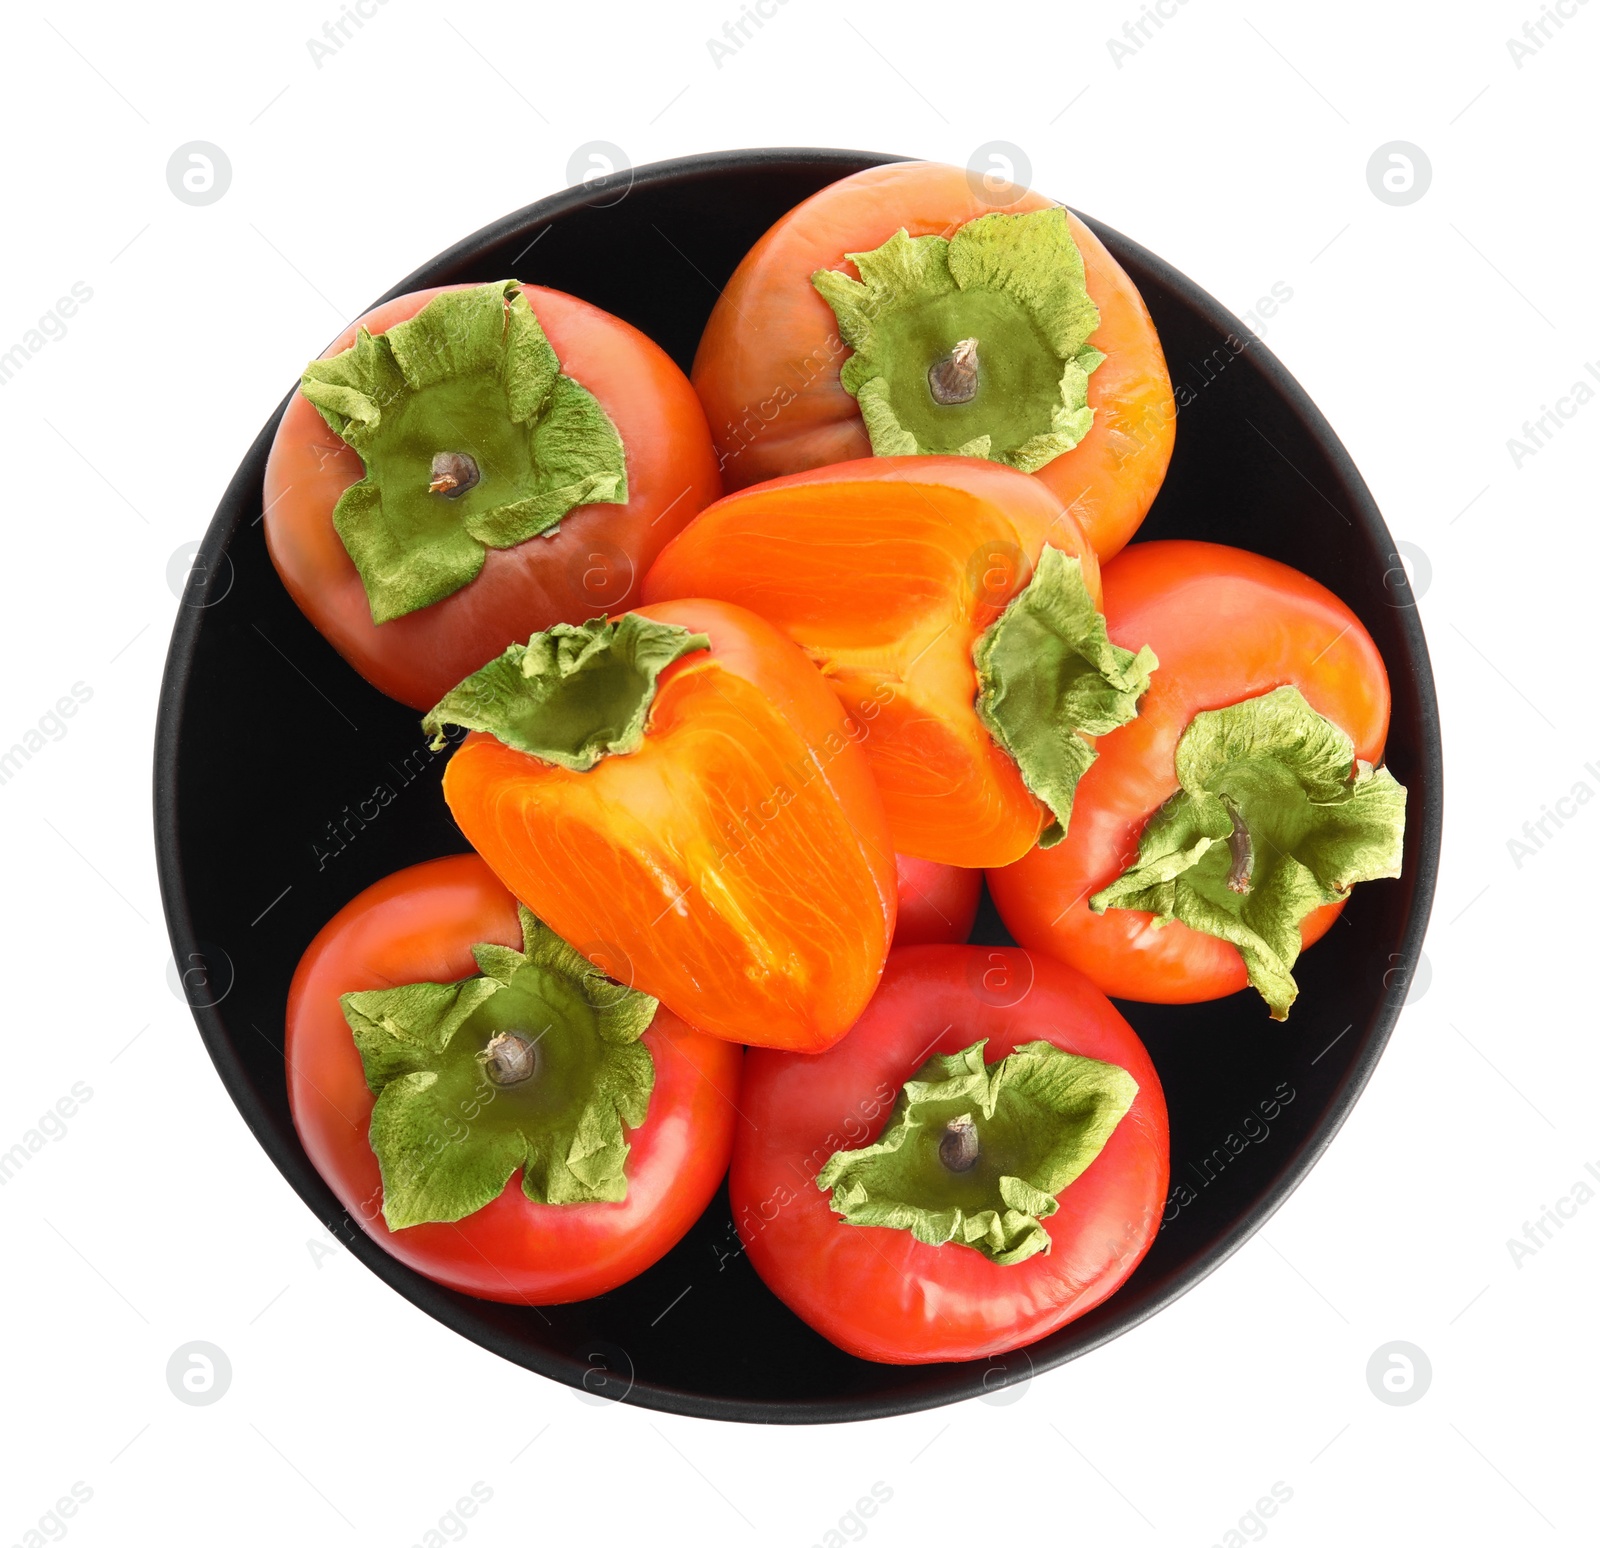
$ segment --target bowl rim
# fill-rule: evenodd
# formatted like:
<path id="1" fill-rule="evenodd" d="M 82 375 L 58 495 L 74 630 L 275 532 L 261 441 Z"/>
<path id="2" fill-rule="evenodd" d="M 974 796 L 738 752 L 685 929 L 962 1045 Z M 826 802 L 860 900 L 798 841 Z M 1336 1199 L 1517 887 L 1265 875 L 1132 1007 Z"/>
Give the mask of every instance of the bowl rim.
<path id="1" fill-rule="evenodd" d="M 1285 1158 L 1255 1206 L 1142 1300 L 1106 1321 L 1080 1343 L 1000 1368 L 969 1362 L 948 1365 L 944 1382 L 844 1398 L 774 1399 L 719 1397 L 645 1380 L 632 1380 L 619 1401 L 689 1417 L 754 1423 L 833 1423 L 901 1415 L 983 1395 L 1096 1350 L 1160 1312 L 1217 1269 L 1269 1221 L 1326 1151 L 1371 1078 L 1404 1004 L 1404 995 L 1384 1000 L 1368 1023 L 1351 1070 L 1314 1127 Z M 510 1362 L 582 1391 L 595 1392 L 589 1363 L 547 1349 L 531 1360 L 519 1344 L 488 1324 L 471 1298 L 454 1294 L 398 1261 L 351 1221 L 291 1134 L 288 1144 L 239 1056 L 219 1006 L 190 1006 L 198 1031 L 225 1087 L 260 1146 L 325 1227 L 376 1275 L 437 1321 Z M 580 209 L 606 205 L 642 183 L 659 189 L 721 173 L 796 166 L 837 169 L 840 177 L 871 166 L 925 158 L 817 147 L 764 147 L 689 155 L 625 169 L 532 202 L 480 228 L 412 271 L 371 305 L 429 286 L 514 233 L 531 232 Z M 1346 449 L 1304 389 L 1260 339 L 1201 287 L 1157 255 L 1075 209 L 1124 267 L 1136 266 L 1227 335 L 1245 339 L 1267 386 L 1279 396 L 1328 458 L 1357 527 L 1394 544 L 1382 514 Z M 178 958 L 196 948 L 180 849 L 178 772 L 184 705 L 205 608 L 180 607 L 174 625 L 160 687 L 153 750 L 153 810 L 157 873 L 169 938 Z M 1404 961 L 1415 961 L 1427 930 L 1437 877 L 1442 834 L 1442 745 L 1438 702 L 1429 653 L 1416 606 L 1403 606 L 1396 622 L 1410 660 L 1417 710 L 1417 760 L 1407 821 L 1417 832 L 1410 908 L 1398 947 Z M 252 498 L 259 505 L 261 467 L 293 387 L 267 420 L 227 486 L 193 563 L 214 576 Z"/>

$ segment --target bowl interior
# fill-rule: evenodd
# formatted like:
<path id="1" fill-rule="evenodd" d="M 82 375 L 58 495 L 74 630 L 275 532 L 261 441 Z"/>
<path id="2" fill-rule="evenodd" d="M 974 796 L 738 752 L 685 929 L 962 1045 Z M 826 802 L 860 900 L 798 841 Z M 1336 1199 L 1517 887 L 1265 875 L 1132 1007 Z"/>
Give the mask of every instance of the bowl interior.
<path id="1" fill-rule="evenodd" d="M 388 1257 L 354 1225 L 303 1155 L 289 1118 L 282 1055 L 284 1008 L 294 965 L 316 930 L 355 893 L 395 868 L 466 847 L 437 790 L 444 757 L 430 754 L 415 714 L 364 684 L 298 611 L 273 572 L 262 535 L 261 478 L 276 414 L 239 467 L 210 528 L 171 645 L 155 749 L 158 857 L 170 929 L 200 1030 L 229 1090 L 266 1150 L 308 1204 L 377 1274 L 430 1314 L 504 1357 L 602 1396 L 721 1419 L 817 1421 L 897 1413 L 974 1395 L 1062 1362 L 1128 1329 L 1194 1284 L 1263 1223 L 1323 1150 L 1367 1079 L 1397 1014 L 1431 901 L 1439 838 L 1440 770 L 1437 711 L 1425 645 L 1394 545 L 1363 483 L 1325 421 L 1278 363 L 1227 311 L 1160 260 L 1090 220 L 1140 288 L 1160 331 L 1181 406 L 1172 470 L 1140 537 L 1197 537 L 1251 548 L 1305 570 L 1347 600 L 1376 639 L 1390 670 L 1395 704 L 1387 761 L 1411 793 L 1404 880 L 1363 886 L 1329 936 L 1300 961 L 1301 998 L 1287 1027 L 1275 1026 L 1251 993 L 1194 1007 L 1121 1006 L 1151 1050 L 1170 1103 L 1174 1195 L 1154 1247 L 1126 1286 L 1096 1311 L 1006 1360 L 895 1369 L 853 1359 L 812 1332 L 765 1290 L 738 1249 L 724 1191 L 677 1249 L 643 1276 L 607 1296 L 565 1307 L 511 1308 L 445 1291 Z M 782 149 L 698 157 L 637 170 L 536 204 L 467 239 L 394 288 L 514 277 L 572 292 L 638 325 L 687 368 L 718 289 L 751 243 L 782 213 L 829 181 L 892 156 Z M 974 940 L 1009 940 L 986 899 Z"/>

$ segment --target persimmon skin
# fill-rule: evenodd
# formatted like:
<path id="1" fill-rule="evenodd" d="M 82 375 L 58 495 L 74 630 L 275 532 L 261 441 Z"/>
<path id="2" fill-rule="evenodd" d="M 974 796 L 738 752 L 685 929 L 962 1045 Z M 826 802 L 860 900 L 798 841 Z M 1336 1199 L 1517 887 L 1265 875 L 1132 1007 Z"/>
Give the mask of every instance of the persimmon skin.
<path id="1" fill-rule="evenodd" d="M 663 350 L 631 325 L 573 296 L 538 286 L 522 287 L 565 372 L 591 392 L 612 419 L 624 444 L 629 498 L 625 505 L 595 503 L 570 510 L 554 532 L 506 549 L 489 549 L 478 577 L 438 603 L 376 625 L 359 575 L 331 520 L 342 491 L 365 476 L 361 457 L 338 437 L 302 393 L 293 394 L 275 435 L 264 478 L 265 531 L 271 559 L 298 606 L 355 669 L 382 692 L 417 709 L 429 709 L 451 688 L 506 647 L 554 624 L 625 611 L 639 598 L 639 582 L 660 548 L 697 512 L 723 492 L 703 411 L 687 380 Z M 414 315 L 435 296 L 464 285 L 416 291 L 378 306 L 351 325 L 324 351 L 323 359 L 350 348 L 361 325 L 376 335 Z"/>
<path id="2" fill-rule="evenodd" d="M 988 874 L 989 888 L 1004 922 L 1021 944 L 1073 964 L 1112 997 L 1162 1003 L 1191 1003 L 1219 998 L 1247 987 L 1245 965 L 1235 947 L 1177 921 L 1157 929 L 1149 912 L 1113 908 L 1096 916 L 1086 900 L 1133 864 L 1147 819 L 1179 788 L 1175 766 L 1176 745 L 1196 712 L 1223 708 L 1289 684 L 1353 740 L 1358 759 L 1381 762 L 1391 707 L 1387 673 L 1373 639 L 1349 608 L 1322 585 L 1276 560 L 1222 545 L 1175 539 L 1133 545 L 1103 571 L 1107 631 L 1115 644 L 1149 643 L 1161 662 L 1135 720 L 1097 741 L 1098 758 L 1078 785 L 1071 825 L 1063 843 Z M 1318 907 L 1300 924 L 1303 948 L 1320 939 L 1338 918 L 1343 902 Z"/>
<path id="3" fill-rule="evenodd" d="M 896 923 L 891 950 L 917 945 L 958 944 L 966 942 L 973 928 L 980 899 L 983 878 L 980 870 L 953 866 L 897 854 L 898 903 Z"/>
<path id="4" fill-rule="evenodd" d="M 742 608 L 698 598 L 638 608 L 641 616 L 708 634 L 711 648 L 682 658 L 660 674 L 643 746 L 577 774 L 523 754 L 480 731 L 467 737 L 446 768 L 443 791 L 460 828 L 506 885 L 545 922 L 615 977 L 658 997 L 694 1026 L 732 1041 L 816 1052 L 842 1037 L 873 994 L 893 934 L 896 908 L 896 867 L 882 803 L 852 724 L 806 657 L 773 627 Z"/>
<path id="5" fill-rule="evenodd" d="M 719 1186 L 731 1147 L 741 1056 L 735 1047 L 696 1031 L 662 1007 L 642 1037 L 655 1064 L 655 1082 L 644 1124 L 629 1131 L 628 1192 L 624 1201 L 547 1206 L 526 1198 L 517 1172 L 495 1200 L 461 1221 L 426 1223 L 391 1232 L 383 1219 L 381 1175 L 367 1135 L 375 1097 L 366 1083 L 359 1054 L 338 1002 L 342 993 L 421 981 L 452 982 L 478 973 L 470 947 L 485 940 L 520 949 L 522 938 L 515 901 L 476 855 L 458 855 L 407 868 L 374 884 L 333 917 L 308 948 L 293 978 L 286 1017 L 286 1067 L 290 1105 L 297 1133 L 311 1161 L 361 1228 L 391 1255 L 441 1284 L 480 1298 L 518 1304 L 553 1304 L 596 1296 L 634 1277 L 665 1254 L 697 1219 Z"/>
<path id="6" fill-rule="evenodd" d="M 967 170 L 930 162 L 902 162 L 871 168 L 831 184 L 782 217 L 747 254 L 729 280 L 704 331 L 691 374 L 709 420 L 725 485 L 731 491 L 784 474 L 871 455 L 872 449 L 855 400 L 839 383 L 839 370 L 851 351 L 839 338 L 834 312 L 810 282 L 817 269 L 840 269 L 858 278 L 845 253 L 874 250 L 903 227 L 912 237 L 950 234 L 970 220 L 992 213 L 1022 213 L 1052 207 L 1055 201 L 1025 189 L 1000 185 L 978 193 Z M 1161 486 L 1172 451 L 1177 413 L 1161 344 L 1139 291 L 1092 231 L 1068 210 L 1069 225 L 1084 261 L 1087 290 L 1101 312 L 1101 323 L 1089 341 L 1107 357 L 1089 377 L 1088 402 L 1095 412 L 1093 427 L 1078 446 L 1033 474 L 1070 508 L 1103 561 L 1118 553 L 1138 528 Z"/>
<path id="7" fill-rule="evenodd" d="M 1011 469 L 979 459 L 918 456 L 862 459 L 779 478 L 735 493 L 708 507 L 663 551 L 644 581 L 647 603 L 676 596 L 716 596 L 756 612 L 785 631 L 819 666 L 848 712 L 869 729 L 864 746 L 883 797 L 896 849 L 907 855 L 970 868 L 1010 863 L 1034 844 L 1049 814 L 977 717 L 973 645 L 1027 581 L 1046 543 L 1079 560 L 1090 596 L 1100 600 L 1099 563 L 1081 528 L 1042 483 Z"/>
<path id="8" fill-rule="evenodd" d="M 1133 1028 L 1085 977 L 1059 962 L 1012 948 L 927 946 L 892 952 L 879 992 L 845 1041 L 819 1057 L 804 1059 L 760 1049 L 746 1056 L 741 1102 L 728 1188 L 736 1226 L 758 1275 L 797 1315 L 840 1347 L 862 1358 L 895 1365 L 980 1359 L 1035 1341 L 1100 1304 L 1127 1280 L 1157 1235 L 1169 1180 L 1168 1116 L 1159 1076 Z M 849 1224 L 837 1217 L 814 1179 L 834 1149 L 858 1149 L 880 1138 L 899 1090 L 932 1055 L 955 1053 L 982 1037 L 990 1064 L 1035 1038 L 1125 1068 L 1139 1085 L 1134 1102 L 1089 1167 L 1059 1195 L 1058 1213 L 1042 1218 L 1052 1248 L 1015 1265 L 997 1265 L 964 1244 L 920 1244 L 904 1229 Z M 1008 985 L 997 995 L 981 986 Z"/>

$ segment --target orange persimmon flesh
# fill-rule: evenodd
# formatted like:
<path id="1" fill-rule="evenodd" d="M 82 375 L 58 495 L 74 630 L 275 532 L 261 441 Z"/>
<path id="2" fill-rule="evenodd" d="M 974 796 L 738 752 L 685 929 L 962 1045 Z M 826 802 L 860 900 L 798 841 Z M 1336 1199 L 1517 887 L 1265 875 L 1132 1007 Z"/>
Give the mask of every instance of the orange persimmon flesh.
<path id="1" fill-rule="evenodd" d="M 975 713 L 974 644 L 1028 579 L 1046 543 L 1081 561 L 1088 592 L 1099 605 L 1099 563 L 1080 526 L 1042 481 L 994 463 L 969 458 L 919 457 L 861 459 L 771 481 L 726 497 L 706 509 L 663 551 L 644 581 L 647 603 L 677 596 L 715 596 L 761 614 L 804 648 L 865 734 L 863 745 L 883 797 L 895 848 L 917 858 L 970 867 L 1010 863 L 1032 847 L 1049 817 L 1008 755 L 998 747 Z"/>
<path id="2" fill-rule="evenodd" d="M 847 717 L 802 653 L 761 619 L 713 600 L 637 609 L 644 616 L 710 635 L 712 648 L 684 657 L 661 673 L 642 748 L 576 773 L 517 751 L 480 731 L 468 737 L 446 767 L 444 795 L 464 834 L 506 885 L 546 923 L 612 976 L 653 995 L 701 1030 L 735 1041 L 803 1051 L 825 1049 L 849 1029 L 876 987 L 894 927 L 897 870 L 879 798 Z"/>

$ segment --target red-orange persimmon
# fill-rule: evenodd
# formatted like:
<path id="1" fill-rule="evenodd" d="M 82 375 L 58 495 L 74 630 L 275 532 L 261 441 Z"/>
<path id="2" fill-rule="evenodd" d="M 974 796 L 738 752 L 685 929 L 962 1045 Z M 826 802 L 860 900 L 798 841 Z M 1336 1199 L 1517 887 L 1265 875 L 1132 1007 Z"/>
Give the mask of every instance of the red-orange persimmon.
<path id="1" fill-rule="evenodd" d="M 757 1273 L 801 1318 L 842 1348 L 865 1359 L 900 1364 L 982 1358 L 1038 1339 L 1101 1303 L 1127 1280 L 1157 1234 L 1168 1182 L 1168 1126 L 1161 1085 L 1145 1048 L 1117 1010 L 1084 977 L 1054 960 L 1015 949 L 929 946 L 892 952 L 878 993 L 846 1039 L 816 1057 L 755 1050 L 747 1056 L 730 1184 L 735 1221 Z M 1079 1143 L 1076 1175 L 1049 1198 L 1016 1188 L 1048 1151 L 1058 1159 Z M 917 1110 L 922 1121 L 893 1155 L 872 1160 L 911 1094 L 906 1084 L 944 1082 Z M 1029 1078 L 1064 1065 L 1070 1096 L 1051 1134 L 1029 1130 L 1059 1087 L 1026 1089 Z M 975 1207 L 1006 1177 L 1009 1199 L 1032 1204 L 1033 1219 Z M 860 1168 L 907 1162 L 902 1194 L 880 1202 L 871 1191 L 896 1181 Z M 989 1114 L 981 1089 L 1003 1059 L 1010 1066 Z M 840 1213 L 887 1213 L 917 1225 L 857 1224 Z M 1007 1095 L 1020 1092 L 1032 1099 L 1007 1112 Z M 953 1231 L 939 1246 L 924 1238 Z"/>
<path id="2" fill-rule="evenodd" d="M 513 1303 L 550 1304 L 595 1296 L 637 1275 L 669 1250 L 702 1212 L 722 1179 L 731 1144 L 741 1051 L 695 1030 L 661 1006 L 641 1036 L 655 1072 L 643 1121 L 626 1132 L 625 1198 L 589 1202 L 539 1203 L 526 1196 L 521 1172 L 514 1172 L 495 1197 L 464 1217 L 390 1228 L 385 1219 L 385 1180 L 368 1134 L 376 1101 L 340 998 L 410 985 L 453 985 L 480 973 L 473 947 L 513 948 L 524 939 L 516 901 L 476 855 L 461 855 L 409 867 L 369 887 L 333 917 L 308 948 L 293 979 L 288 1006 L 286 1052 L 289 1098 L 296 1130 L 312 1162 L 359 1225 L 390 1254 L 434 1280 L 474 1296 Z M 481 1137 L 486 1086 L 443 1113 L 442 1145 L 460 1147 Z M 526 1083 L 527 1123 L 537 1126 L 538 1091 L 557 1088 L 572 1072 L 548 1057 Z M 457 1029 L 454 1037 L 490 1048 L 490 1025 L 477 1012 Z M 602 1004 L 627 992 L 595 974 Z M 500 1104 L 523 1098 L 502 1088 Z"/>
<path id="3" fill-rule="evenodd" d="M 274 439 L 264 478 L 265 533 L 272 560 L 296 603 L 353 667 L 385 694 L 422 710 L 512 642 L 559 622 L 575 623 L 634 605 L 645 572 L 665 543 L 722 490 L 703 411 L 687 379 L 662 349 L 631 325 L 578 298 L 544 287 L 520 286 L 520 298 L 532 309 L 563 375 L 590 396 L 614 427 L 625 455 L 625 501 L 596 500 L 568 509 L 556 525 L 511 546 L 488 547 L 476 577 L 429 604 L 374 623 L 374 602 L 334 522 L 335 506 L 364 475 L 363 458 L 328 423 L 301 390 L 291 398 Z M 351 324 L 323 353 L 323 362 L 352 348 L 361 330 L 378 337 L 413 318 L 436 298 L 472 287 L 448 286 L 417 291 L 384 303 Z M 492 404 L 474 403 L 478 424 L 448 416 L 466 445 L 499 433 Z M 398 465 L 426 486 L 427 457 L 417 470 Z M 424 451 L 462 450 L 453 442 Z M 559 466 L 546 481 L 565 478 Z"/>

